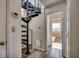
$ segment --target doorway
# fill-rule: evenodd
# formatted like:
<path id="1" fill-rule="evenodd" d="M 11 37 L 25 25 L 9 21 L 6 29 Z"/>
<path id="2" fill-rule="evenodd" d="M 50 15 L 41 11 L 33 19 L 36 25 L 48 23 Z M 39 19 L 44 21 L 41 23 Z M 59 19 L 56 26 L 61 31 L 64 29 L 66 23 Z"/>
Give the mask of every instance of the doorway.
<path id="1" fill-rule="evenodd" d="M 51 14 L 47 16 L 47 47 L 48 53 L 43 57 L 50 58 L 63 58 L 62 53 L 62 39 L 63 41 L 62 36 L 62 24 L 63 12 L 61 11 L 57 12 Z"/>
<path id="2" fill-rule="evenodd" d="M 58 49 L 62 49 L 62 36 L 61 33 L 62 35 L 61 30 L 61 22 L 53 22 L 52 25 L 52 47 Z"/>
<path id="3" fill-rule="evenodd" d="M 51 24 L 52 28 L 51 27 L 52 31 L 51 29 L 52 34 L 51 32 L 52 36 L 51 34 L 52 40 L 52 52 L 54 55 L 54 57 L 58 58 L 62 58 L 62 18 L 63 16 L 61 11 L 54 13 L 50 15 Z"/>

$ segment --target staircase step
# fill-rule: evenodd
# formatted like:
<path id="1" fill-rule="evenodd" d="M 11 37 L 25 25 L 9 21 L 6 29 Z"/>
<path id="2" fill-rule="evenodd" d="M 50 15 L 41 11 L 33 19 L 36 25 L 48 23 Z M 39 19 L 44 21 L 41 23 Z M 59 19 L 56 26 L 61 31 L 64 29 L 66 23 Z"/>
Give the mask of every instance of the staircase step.
<path id="1" fill-rule="evenodd" d="M 21 3 L 23 4 L 21 4 L 24 9 L 27 9 L 26 5 L 27 7 L 27 1 L 23 2 Z M 28 7 L 30 8 L 34 8 L 34 7 L 29 1 L 28 3 Z"/>
<path id="2" fill-rule="evenodd" d="M 22 35 L 22 37 L 27 37 L 27 35 Z"/>
<path id="3" fill-rule="evenodd" d="M 31 15 L 32 18 L 38 16 L 38 14 L 33 14 L 35 15 Z"/>
<path id="4" fill-rule="evenodd" d="M 27 41 L 27 39 L 22 39 L 22 41 Z"/>
<path id="5" fill-rule="evenodd" d="M 28 11 L 34 11 L 36 9 L 32 8 L 28 8 Z"/>
<path id="6" fill-rule="evenodd" d="M 29 46 L 32 46 L 32 44 L 29 44 Z"/>
<path id="7" fill-rule="evenodd" d="M 26 42 L 22 42 L 22 44 L 27 45 L 27 43 Z M 32 46 L 32 44 L 29 44 L 29 46 Z"/>
<path id="8" fill-rule="evenodd" d="M 28 32 L 25 30 L 21 31 L 24 32 Z"/>
<path id="9" fill-rule="evenodd" d="M 28 20 L 27 22 L 27 18 L 22 18 L 23 21 L 27 23 L 30 21 Z"/>
<path id="10" fill-rule="evenodd" d="M 23 42 L 22 43 L 22 44 L 27 45 L 27 43 Z"/>
<path id="11" fill-rule="evenodd" d="M 25 25 L 20 25 L 22 26 L 20 27 L 27 28 L 27 26 Z"/>
<path id="12" fill-rule="evenodd" d="M 35 9 L 33 8 L 28 8 L 28 11 L 35 11 Z M 27 8 L 23 6 L 22 7 L 27 10 Z"/>
<path id="13" fill-rule="evenodd" d="M 41 11 L 41 8 L 37 7 L 35 7 L 32 3 L 28 2 L 28 11 L 33 11 L 37 10 Z M 23 2 L 21 3 L 23 4 L 21 4 L 23 8 L 27 10 L 27 6 L 26 8 L 27 4 L 27 1 Z"/>
<path id="14" fill-rule="evenodd" d="M 26 42 L 22 42 L 22 44 L 27 45 L 27 43 Z M 29 44 L 29 47 L 33 46 L 31 45 L 33 44 Z"/>

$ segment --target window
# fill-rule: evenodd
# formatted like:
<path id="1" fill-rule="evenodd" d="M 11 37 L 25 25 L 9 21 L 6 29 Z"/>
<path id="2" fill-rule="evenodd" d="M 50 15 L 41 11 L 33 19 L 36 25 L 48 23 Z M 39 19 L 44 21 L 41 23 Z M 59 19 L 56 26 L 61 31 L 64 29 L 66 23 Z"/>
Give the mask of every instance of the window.
<path id="1" fill-rule="evenodd" d="M 52 26 L 52 31 L 60 31 L 61 29 L 61 23 L 53 23 Z"/>

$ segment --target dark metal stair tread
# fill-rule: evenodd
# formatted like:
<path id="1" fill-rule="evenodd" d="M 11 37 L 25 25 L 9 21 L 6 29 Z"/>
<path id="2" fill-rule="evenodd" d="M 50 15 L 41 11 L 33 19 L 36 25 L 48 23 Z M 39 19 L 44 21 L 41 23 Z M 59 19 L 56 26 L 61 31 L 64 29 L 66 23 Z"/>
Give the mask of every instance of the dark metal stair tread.
<path id="1" fill-rule="evenodd" d="M 22 35 L 22 37 L 27 37 L 27 35 Z"/>
<path id="2" fill-rule="evenodd" d="M 25 30 L 21 31 L 24 32 L 28 32 Z"/>
<path id="3" fill-rule="evenodd" d="M 20 25 L 22 26 L 20 27 L 27 28 L 27 26 L 25 25 Z"/>
<path id="4" fill-rule="evenodd" d="M 27 43 L 23 42 L 22 43 L 22 44 L 27 45 Z"/>
<path id="5" fill-rule="evenodd" d="M 22 4 L 21 4 L 23 8 L 28 9 L 26 8 L 27 2 L 22 2 Z M 28 1 L 28 6 L 29 8 L 33 8 L 34 6 L 29 2 Z"/>
<path id="6" fill-rule="evenodd" d="M 29 46 L 32 46 L 32 44 L 29 44 Z"/>
<path id="7" fill-rule="evenodd" d="M 22 41 L 22 44 L 27 45 L 27 41 Z M 32 46 L 32 44 L 29 44 L 29 46 Z"/>
<path id="8" fill-rule="evenodd" d="M 28 11 L 34 11 L 36 9 L 32 8 L 28 8 Z M 27 10 L 27 8 L 23 6 L 22 7 Z"/>
<path id="9" fill-rule="evenodd" d="M 22 39 L 22 41 L 27 41 L 27 39 Z"/>
<path id="10" fill-rule="evenodd" d="M 29 1 L 28 3 L 28 10 L 31 11 L 40 10 L 41 8 L 33 6 Z M 25 9 L 27 9 L 26 7 L 27 3 L 28 2 L 22 2 L 22 7 Z"/>
<path id="11" fill-rule="evenodd" d="M 27 45 L 27 43 L 23 42 L 22 43 L 22 44 Z M 29 46 L 32 46 L 32 44 L 29 44 Z"/>
<path id="12" fill-rule="evenodd" d="M 25 25 L 21 25 L 21 27 L 26 28 L 28 27 Z M 30 28 L 28 29 L 31 31 L 32 31 Z M 26 30 L 21 30 L 24 31 L 28 31 Z"/>
<path id="13" fill-rule="evenodd" d="M 33 18 L 34 17 L 38 16 L 40 14 L 32 14 L 34 15 L 29 16 Z"/>
<path id="14" fill-rule="evenodd" d="M 27 18 L 22 18 L 23 21 L 27 23 L 30 21 L 28 20 L 27 22 Z"/>

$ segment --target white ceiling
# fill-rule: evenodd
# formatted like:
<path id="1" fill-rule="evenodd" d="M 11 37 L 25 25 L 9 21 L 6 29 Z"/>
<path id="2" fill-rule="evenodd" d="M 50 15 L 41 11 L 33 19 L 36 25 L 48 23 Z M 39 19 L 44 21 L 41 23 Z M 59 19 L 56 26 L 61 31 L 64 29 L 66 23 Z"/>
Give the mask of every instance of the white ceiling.
<path id="1" fill-rule="evenodd" d="M 45 7 L 49 7 L 50 6 L 61 2 L 65 0 L 41 0 L 42 4 L 43 3 Z"/>

